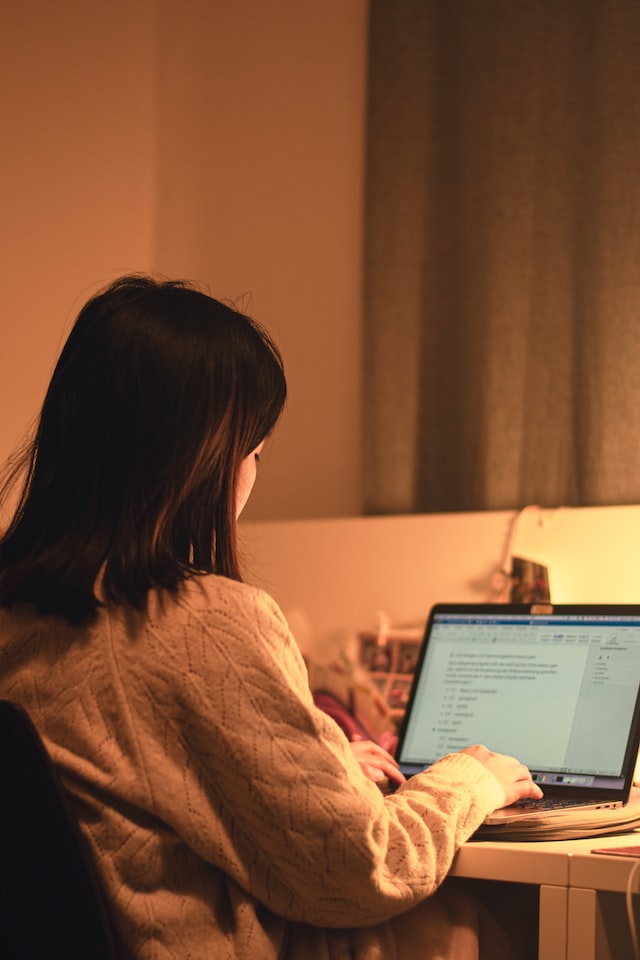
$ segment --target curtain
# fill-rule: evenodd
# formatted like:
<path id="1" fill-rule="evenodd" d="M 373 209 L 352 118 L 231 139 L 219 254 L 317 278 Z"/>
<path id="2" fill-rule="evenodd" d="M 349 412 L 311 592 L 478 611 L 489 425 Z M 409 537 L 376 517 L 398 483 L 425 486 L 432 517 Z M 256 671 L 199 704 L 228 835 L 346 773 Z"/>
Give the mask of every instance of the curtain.
<path id="1" fill-rule="evenodd" d="M 431 512 L 640 502 L 640 2 L 630 0 L 370 0 L 364 300 L 364 492 L 366 513 Z"/>

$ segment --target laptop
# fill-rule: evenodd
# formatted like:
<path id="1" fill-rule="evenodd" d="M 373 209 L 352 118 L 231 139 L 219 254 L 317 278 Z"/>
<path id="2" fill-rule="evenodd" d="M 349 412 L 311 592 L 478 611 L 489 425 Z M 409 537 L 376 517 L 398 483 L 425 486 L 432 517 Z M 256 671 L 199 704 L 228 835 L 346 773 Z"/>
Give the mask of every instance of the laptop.
<path id="1" fill-rule="evenodd" d="M 430 611 L 395 755 L 406 777 L 423 770 L 443 755 L 480 742 L 497 752 L 514 756 L 527 766 L 545 794 L 542 802 L 526 801 L 495 812 L 486 819 L 486 825 L 510 824 L 528 818 L 552 817 L 556 808 L 566 824 L 569 808 L 616 808 L 628 803 L 640 741 L 640 606 L 601 605 L 501 604 L 438 604 Z"/>

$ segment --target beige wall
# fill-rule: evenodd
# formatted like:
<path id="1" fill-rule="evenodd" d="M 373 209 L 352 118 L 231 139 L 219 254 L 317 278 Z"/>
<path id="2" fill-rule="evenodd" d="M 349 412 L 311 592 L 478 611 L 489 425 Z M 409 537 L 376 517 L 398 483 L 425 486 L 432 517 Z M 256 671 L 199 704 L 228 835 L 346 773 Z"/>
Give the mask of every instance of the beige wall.
<path id="1" fill-rule="evenodd" d="M 244 307 L 268 325 L 283 349 L 290 387 L 290 406 L 266 456 L 248 516 L 254 519 L 341 516 L 360 513 L 360 282 L 367 0 L 269 0 L 116 0 L 107 6 L 72 0 L 53 5 L 27 0 L 5 10 L 0 38 L 0 109 L 3 120 L 3 147 L 0 153 L 2 244 L 0 263 L 0 458 L 4 460 L 39 407 L 55 359 L 75 312 L 90 293 L 122 271 L 151 270 L 198 280 L 220 298 L 243 298 Z"/>
<path id="2" fill-rule="evenodd" d="M 51 370 L 73 313 L 90 292 L 120 271 L 151 268 L 154 191 L 154 121 L 153 46 L 145 39 L 149 34 L 150 2 L 119 0 L 107 5 L 68 0 L 55 4 L 29 0 L 4 6 L 0 36 L 0 115 L 2 122 L 0 162 L 0 457 L 4 460 L 38 410 Z"/>
<path id="3" fill-rule="evenodd" d="M 265 588 L 281 605 L 301 646 L 320 655 L 359 629 L 374 629 L 382 616 L 394 627 L 422 625 L 431 606 L 438 602 L 494 602 L 506 599 L 509 584 L 501 572 L 510 569 L 513 555 L 529 559 L 548 567 L 551 600 L 555 603 L 640 603 L 636 556 L 640 530 L 640 505 L 630 506 L 543 509 L 533 506 L 517 511 L 346 518 L 241 524 L 241 547 L 248 580 Z"/>

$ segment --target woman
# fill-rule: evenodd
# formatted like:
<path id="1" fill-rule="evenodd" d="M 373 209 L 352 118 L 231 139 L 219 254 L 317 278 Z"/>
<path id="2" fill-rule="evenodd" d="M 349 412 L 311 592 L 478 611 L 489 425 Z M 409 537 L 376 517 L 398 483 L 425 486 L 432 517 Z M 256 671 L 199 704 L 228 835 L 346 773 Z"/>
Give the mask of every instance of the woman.
<path id="1" fill-rule="evenodd" d="M 0 696 L 18 701 L 30 712 L 64 778 L 101 874 L 123 958 L 301 958 L 466 956 L 489 918 L 479 920 L 475 904 L 454 891 L 438 890 L 458 849 L 492 809 L 539 792 L 523 765 L 477 746 L 442 760 L 385 798 L 362 767 L 398 778 L 392 759 L 373 744 L 351 748 L 336 724 L 314 706 L 300 653 L 277 606 L 265 593 L 242 583 L 236 550 L 236 520 L 253 488 L 260 451 L 282 412 L 286 389 L 280 354 L 265 332 L 249 318 L 185 284 L 128 276 L 92 299 L 80 312 L 53 374 L 33 445 L 9 479 L 26 472 L 17 511 L 0 544 Z M 487 934 L 493 957 L 501 956 L 497 939 Z"/>

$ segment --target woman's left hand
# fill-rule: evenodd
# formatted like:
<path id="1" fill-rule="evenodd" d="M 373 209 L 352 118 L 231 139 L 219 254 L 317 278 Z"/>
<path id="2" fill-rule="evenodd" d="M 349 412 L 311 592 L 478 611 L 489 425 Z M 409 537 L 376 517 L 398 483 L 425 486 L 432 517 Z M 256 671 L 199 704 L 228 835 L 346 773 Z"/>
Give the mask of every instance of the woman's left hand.
<path id="1" fill-rule="evenodd" d="M 355 756 L 367 777 L 375 782 L 379 782 L 387 778 L 397 783 L 405 782 L 405 777 L 401 772 L 393 756 L 372 740 L 354 739 L 349 744 Z"/>

